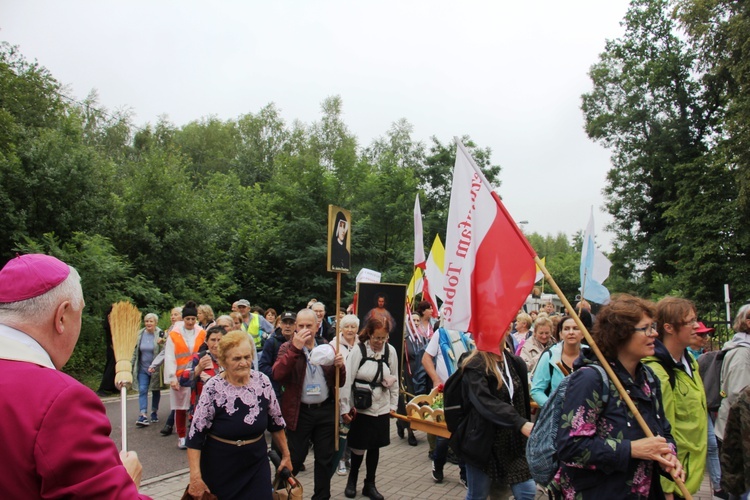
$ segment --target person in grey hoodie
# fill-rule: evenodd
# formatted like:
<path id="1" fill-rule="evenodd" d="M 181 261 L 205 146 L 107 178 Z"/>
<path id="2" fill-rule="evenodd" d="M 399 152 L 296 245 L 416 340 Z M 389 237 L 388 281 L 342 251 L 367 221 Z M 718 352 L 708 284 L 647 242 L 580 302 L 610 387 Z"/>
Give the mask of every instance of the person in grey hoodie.
<path id="1" fill-rule="evenodd" d="M 725 355 L 721 370 L 721 390 L 724 397 L 720 406 L 715 426 L 716 437 L 723 441 L 726 423 L 730 408 L 737 399 L 744 388 L 750 384 L 750 304 L 746 304 L 740 308 L 735 318 L 733 328 L 736 333 L 732 339 L 724 345 L 723 350 L 728 351 Z"/>

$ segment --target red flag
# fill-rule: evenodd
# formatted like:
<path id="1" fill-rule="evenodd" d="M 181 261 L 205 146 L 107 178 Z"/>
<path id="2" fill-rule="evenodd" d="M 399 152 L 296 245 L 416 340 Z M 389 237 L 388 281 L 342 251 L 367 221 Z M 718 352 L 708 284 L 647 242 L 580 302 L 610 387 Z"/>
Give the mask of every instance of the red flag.
<path id="1" fill-rule="evenodd" d="M 501 354 L 500 344 L 509 324 L 516 315 L 533 287 L 535 276 L 535 253 L 462 143 L 458 141 L 453 178 L 446 241 L 443 315 L 445 328 L 471 332 L 479 350 Z"/>
<path id="2" fill-rule="evenodd" d="M 432 317 L 437 319 L 438 315 L 438 309 L 435 301 L 430 291 L 429 282 L 426 274 L 423 279 L 422 298 L 430 303 L 432 308 Z"/>

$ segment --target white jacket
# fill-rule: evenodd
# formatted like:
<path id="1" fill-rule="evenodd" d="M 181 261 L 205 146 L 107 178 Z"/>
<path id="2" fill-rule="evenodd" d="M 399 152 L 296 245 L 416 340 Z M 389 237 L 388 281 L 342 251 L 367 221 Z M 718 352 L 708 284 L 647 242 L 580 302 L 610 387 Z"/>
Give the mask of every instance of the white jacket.
<path id="1" fill-rule="evenodd" d="M 397 378 L 389 388 L 382 385 L 372 388 L 373 394 L 371 407 L 357 412 L 373 416 L 378 416 L 386 414 L 397 409 L 399 391 L 398 376 L 398 361 L 396 351 L 393 346 L 388 345 L 389 357 L 388 364 L 383 363 L 383 377 L 393 376 Z M 349 412 L 351 408 L 351 394 L 355 379 L 369 381 L 373 380 L 378 369 L 378 363 L 368 360 L 360 367 L 362 355 L 359 345 L 355 345 L 349 353 L 346 363 L 346 382 L 340 392 L 340 413 L 344 414 Z M 365 344 L 368 357 L 380 358 L 384 354 L 385 346 L 377 356 L 371 348 L 368 340 Z M 371 386 L 363 384 L 357 386 L 371 388 Z"/>

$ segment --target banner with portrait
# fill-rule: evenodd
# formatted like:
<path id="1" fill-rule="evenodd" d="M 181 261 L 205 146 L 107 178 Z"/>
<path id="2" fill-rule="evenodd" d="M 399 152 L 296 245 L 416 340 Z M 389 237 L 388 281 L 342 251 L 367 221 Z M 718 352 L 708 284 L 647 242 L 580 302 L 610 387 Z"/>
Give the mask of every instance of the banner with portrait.
<path id="1" fill-rule="evenodd" d="M 351 240 L 350 236 L 351 228 L 351 213 L 347 210 L 333 205 L 329 205 L 328 218 L 328 242 L 327 271 L 331 272 L 348 273 L 351 267 Z"/>
<path id="2" fill-rule="evenodd" d="M 389 323 L 389 344 L 396 350 L 400 364 L 402 359 L 406 297 L 406 285 L 400 284 L 378 283 L 370 283 L 362 282 L 357 284 L 357 308 L 355 313 L 360 320 L 360 330 L 364 328 L 367 321 L 372 317 L 384 320 Z"/>

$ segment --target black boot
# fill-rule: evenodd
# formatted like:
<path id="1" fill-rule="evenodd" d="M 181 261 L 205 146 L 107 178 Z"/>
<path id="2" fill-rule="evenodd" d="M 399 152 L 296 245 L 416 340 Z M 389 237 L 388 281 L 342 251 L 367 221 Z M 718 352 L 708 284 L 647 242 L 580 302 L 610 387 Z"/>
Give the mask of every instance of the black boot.
<path id="1" fill-rule="evenodd" d="M 358 474 L 358 470 L 355 470 L 352 468 L 349 473 L 346 487 L 344 493 L 347 498 L 355 498 L 356 494 Z"/>
<path id="2" fill-rule="evenodd" d="M 417 442 L 418 443 L 413 431 L 410 429 L 408 429 L 408 444 L 412 446 L 417 446 Z"/>
<path id="3" fill-rule="evenodd" d="M 384 500 L 384 497 L 380 494 L 376 488 L 374 481 L 365 481 L 363 491 L 362 489 L 362 494 L 372 500 Z"/>
<path id="4" fill-rule="evenodd" d="M 173 426 L 167 423 L 160 432 L 163 436 L 167 436 L 171 435 L 173 430 Z"/>

